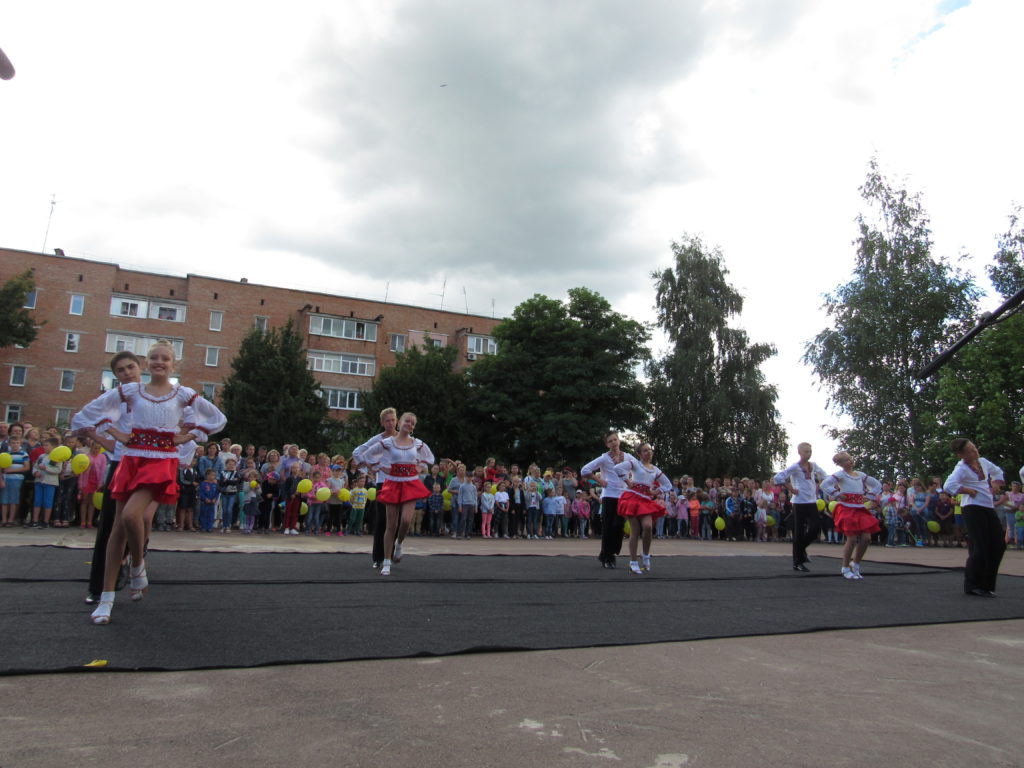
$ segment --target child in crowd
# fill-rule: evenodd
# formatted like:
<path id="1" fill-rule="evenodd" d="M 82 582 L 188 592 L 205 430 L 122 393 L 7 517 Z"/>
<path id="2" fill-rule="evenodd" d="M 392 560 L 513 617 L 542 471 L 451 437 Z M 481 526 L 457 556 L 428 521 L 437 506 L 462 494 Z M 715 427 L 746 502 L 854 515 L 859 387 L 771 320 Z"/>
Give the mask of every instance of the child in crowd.
<path id="1" fill-rule="evenodd" d="M 527 532 L 527 538 L 535 540 L 540 538 L 540 523 L 541 515 L 540 511 L 541 501 L 541 497 L 538 491 L 536 483 L 528 481 L 525 486 L 527 524 L 526 528 Z"/>
<path id="2" fill-rule="evenodd" d="M 250 468 L 245 471 L 242 490 L 244 502 L 244 522 L 241 527 L 245 534 L 252 534 L 260 514 L 261 489 L 258 472 L 255 468 Z"/>
<path id="3" fill-rule="evenodd" d="M 329 487 L 320 470 L 313 469 L 310 478 L 312 482 L 311 490 L 306 495 L 306 501 L 308 509 L 305 534 L 310 535 L 319 535 L 321 529 L 323 512 L 326 503 L 318 500 L 317 493 L 320 489 Z"/>
<path id="4" fill-rule="evenodd" d="M 179 489 L 177 529 L 184 531 L 196 531 L 194 516 L 198 497 L 198 487 L 200 480 L 197 468 L 198 456 L 193 455 L 191 462 L 188 466 L 179 467 L 178 481 Z"/>
<path id="5" fill-rule="evenodd" d="M 947 548 L 952 546 L 953 528 L 953 511 L 951 497 L 946 491 L 942 490 L 939 494 L 935 506 L 934 511 L 935 519 L 939 525 L 939 532 L 934 538 L 934 545 L 937 545 L 941 539 L 942 546 Z"/>
<path id="6" fill-rule="evenodd" d="M 699 519 L 691 518 L 691 535 L 702 540 L 710 540 L 712 537 L 712 521 L 715 516 L 716 508 L 716 501 L 706 492 L 701 492 L 700 497 L 700 504 Z"/>
<path id="7" fill-rule="evenodd" d="M 575 498 L 572 504 L 572 513 L 578 524 L 578 535 L 580 539 L 588 539 L 587 533 L 590 516 L 590 504 L 583 490 L 577 489 L 575 493 Z"/>
<path id="8" fill-rule="evenodd" d="M 480 496 L 481 526 L 481 534 L 483 538 L 492 538 L 492 522 L 494 513 L 495 499 L 495 493 L 492 492 L 493 485 L 485 485 Z"/>
<path id="9" fill-rule="evenodd" d="M 20 435 L 11 435 L 8 440 L 8 452 L 12 458 L 12 464 L 3 470 L 5 485 L 2 492 L 2 526 L 7 527 L 15 525 L 26 469 L 29 465 L 29 453 L 23 449 L 23 441 Z"/>
<path id="10" fill-rule="evenodd" d="M 291 464 L 289 475 L 283 485 L 282 494 L 285 499 L 285 512 L 282 526 L 284 535 L 299 535 L 298 527 L 301 508 L 303 501 L 298 490 L 298 484 L 303 478 L 302 474 L 303 470 L 301 463 L 297 462 Z"/>
<path id="11" fill-rule="evenodd" d="M 157 506 L 153 524 L 154 529 L 158 531 L 171 531 L 174 525 L 174 519 L 176 504 L 162 503 Z"/>
<path id="12" fill-rule="evenodd" d="M 79 524 L 81 528 L 94 528 L 95 507 L 93 498 L 95 493 L 99 491 L 105 477 L 107 469 L 107 457 L 98 441 L 93 440 L 90 446 L 89 452 L 90 466 L 79 476 L 78 483 L 79 515 Z"/>
<path id="13" fill-rule="evenodd" d="M 221 533 L 229 533 L 235 522 L 237 515 L 237 507 L 239 491 L 241 483 L 239 474 L 236 467 L 237 461 L 235 457 L 229 453 L 224 460 L 225 469 L 221 472 L 218 481 L 218 490 L 220 494 L 221 510 Z"/>
<path id="14" fill-rule="evenodd" d="M 557 495 L 553 485 L 546 488 L 546 494 L 542 503 L 542 508 L 544 519 L 544 540 L 553 540 L 554 536 L 555 526 L 558 518 L 564 515 L 564 497 Z"/>
<path id="15" fill-rule="evenodd" d="M 366 480 L 366 475 L 362 473 L 355 475 L 354 486 L 351 490 L 351 496 L 350 501 L 352 508 L 350 515 L 348 527 L 348 534 L 353 535 L 362 536 L 363 532 L 365 511 L 368 497 L 365 486 Z"/>
<path id="16" fill-rule="evenodd" d="M 200 483 L 198 492 L 200 509 L 199 520 L 200 532 L 213 532 L 215 511 L 219 495 L 217 480 L 217 471 L 213 469 L 208 469 L 205 474 L 204 482 Z"/>
<path id="17" fill-rule="evenodd" d="M 35 480 L 33 512 L 31 527 L 48 527 L 49 525 L 61 472 L 64 466 L 65 462 L 51 462 L 49 453 L 60 445 L 60 441 L 53 437 L 47 437 L 42 442 L 44 450 L 35 461 L 33 467 L 33 476 Z"/>
<path id="18" fill-rule="evenodd" d="M 444 487 L 441 482 L 436 482 L 433 486 L 431 493 L 427 500 L 427 505 L 430 515 L 430 533 L 435 536 L 444 535 L 444 499 L 443 495 Z"/>
<path id="19" fill-rule="evenodd" d="M 266 472 L 261 484 L 260 493 L 259 520 L 255 531 L 269 534 L 271 530 L 277 528 L 273 525 L 277 501 L 280 492 L 279 483 L 279 474 L 275 471 L 271 470 Z"/>
<path id="20" fill-rule="evenodd" d="M 509 483 L 505 480 L 501 480 L 497 485 L 497 492 L 495 493 L 494 514 L 494 524 L 497 529 L 496 538 L 500 536 L 506 539 L 510 538 L 509 533 L 508 523 L 510 504 L 510 497 L 508 491 Z"/>
<path id="21" fill-rule="evenodd" d="M 886 548 L 892 548 L 906 546 L 904 542 L 904 537 L 903 523 L 898 512 L 897 501 L 893 493 L 881 499 L 883 513 L 885 517 L 885 524 L 887 529 Z"/>
<path id="22" fill-rule="evenodd" d="M 339 537 L 344 535 L 345 520 L 343 516 L 344 508 L 344 503 L 338 494 L 346 486 L 347 480 L 342 464 L 331 464 L 330 469 L 330 476 L 324 479 L 331 492 L 327 505 L 328 518 L 325 532 L 327 536 L 336 533 Z"/>

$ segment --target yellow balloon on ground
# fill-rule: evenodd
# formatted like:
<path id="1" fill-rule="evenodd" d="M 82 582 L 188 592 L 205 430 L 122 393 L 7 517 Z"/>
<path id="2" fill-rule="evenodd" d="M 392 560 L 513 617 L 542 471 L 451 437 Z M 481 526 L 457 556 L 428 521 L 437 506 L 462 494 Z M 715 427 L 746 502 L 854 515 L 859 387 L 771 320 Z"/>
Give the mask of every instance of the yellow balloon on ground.
<path id="1" fill-rule="evenodd" d="M 86 471 L 91 466 L 91 460 L 87 454 L 76 454 L 71 461 L 71 467 L 74 474 L 79 475 Z"/>
<path id="2" fill-rule="evenodd" d="M 836 501 L 832 501 L 828 503 L 828 510 L 830 514 L 834 512 L 837 506 L 838 502 Z"/>
<path id="3" fill-rule="evenodd" d="M 940 524 L 934 520 L 928 520 L 927 523 L 927 528 L 931 533 L 936 534 L 940 532 L 941 528 Z"/>
<path id="4" fill-rule="evenodd" d="M 312 482 L 307 478 L 299 481 L 297 485 L 297 493 L 307 493 L 311 491 L 312 487 Z"/>
<path id="5" fill-rule="evenodd" d="M 367 490 L 367 498 L 372 501 L 376 499 L 377 493 L 377 489 L 372 487 Z"/>
<path id="6" fill-rule="evenodd" d="M 101 510 L 103 503 L 103 493 L 98 491 L 93 493 L 92 499 L 93 505 L 96 510 Z"/>
<path id="7" fill-rule="evenodd" d="M 71 449 L 67 446 L 62 445 L 54 449 L 50 453 L 50 462 L 59 463 L 67 461 L 71 459 L 72 453 Z"/>
<path id="8" fill-rule="evenodd" d="M 322 487 L 317 490 L 315 496 L 318 501 L 322 502 L 326 502 L 330 497 L 331 493 L 330 489 L 326 487 Z"/>
<path id="9" fill-rule="evenodd" d="M 720 517 L 715 519 L 714 525 L 718 531 L 723 531 L 726 527 L 726 523 L 724 518 Z"/>
<path id="10" fill-rule="evenodd" d="M 306 516 L 308 513 L 308 506 L 304 501 L 301 505 L 300 512 L 300 516 Z"/>
<path id="11" fill-rule="evenodd" d="M 11 454 L 6 452 L 2 452 L 4 453 L 0 453 L 0 469 L 5 469 L 9 467 L 13 464 L 13 460 Z"/>
<path id="12" fill-rule="evenodd" d="M 339 499 L 344 502 L 347 502 L 351 500 L 351 492 L 346 488 L 340 488 L 337 494 Z"/>
<path id="13" fill-rule="evenodd" d="M 766 524 L 768 527 L 772 527 L 776 524 L 776 520 L 773 516 L 769 515 L 768 515 L 766 519 Z"/>
<path id="14" fill-rule="evenodd" d="M 825 500 L 820 498 L 816 500 L 817 509 L 820 511 L 824 511 L 826 504 Z"/>

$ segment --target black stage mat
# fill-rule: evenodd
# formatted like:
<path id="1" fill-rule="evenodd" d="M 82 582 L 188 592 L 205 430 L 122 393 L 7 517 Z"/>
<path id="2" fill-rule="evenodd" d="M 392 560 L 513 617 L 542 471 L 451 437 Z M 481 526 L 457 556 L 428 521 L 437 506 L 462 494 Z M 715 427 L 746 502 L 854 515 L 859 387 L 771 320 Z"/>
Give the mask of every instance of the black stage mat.
<path id="1" fill-rule="evenodd" d="M 999 599 L 968 597 L 962 594 L 962 570 L 867 562 L 864 582 L 841 579 L 835 558 L 816 559 L 812 574 L 794 574 L 785 557 L 655 557 L 653 572 L 637 577 L 624 568 L 602 570 L 595 558 L 559 556 L 407 556 L 388 578 L 371 569 L 366 554 L 269 554 L 152 552 L 147 562 L 152 587 L 146 600 L 132 604 L 126 590 L 119 594 L 110 626 L 92 626 L 85 603 L 88 551 L 47 547 L 0 549 L 0 578 L 5 596 L 0 614 L 0 675 L 79 670 L 93 660 L 106 661 L 105 669 L 175 670 L 441 655 L 483 651 L 526 650 L 618 645 L 887 626 L 1024 618 L 1024 578 L 1000 576 Z"/>

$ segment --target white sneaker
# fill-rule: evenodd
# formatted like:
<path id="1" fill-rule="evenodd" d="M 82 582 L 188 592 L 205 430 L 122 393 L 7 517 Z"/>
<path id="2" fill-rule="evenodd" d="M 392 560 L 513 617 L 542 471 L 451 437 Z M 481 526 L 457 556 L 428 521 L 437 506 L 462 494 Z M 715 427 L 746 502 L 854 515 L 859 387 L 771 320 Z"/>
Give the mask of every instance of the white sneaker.
<path id="1" fill-rule="evenodd" d="M 391 560 L 385 559 L 382 564 L 380 571 L 380 575 L 385 576 L 390 575 L 392 562 Z"/>
<path id="2" fill-rule="evenodd" d="M 651 556 L 643 556 L 642 565 L 642 569 L 645 571 L 651 571 Z"/>
<path id="3" fill-rule="evenodd" d="M 855 580 L 864 580 L 860 570 L 860 563 L 851 563 L 851 569 L 853 572 Z"/>
<path id="4" fill-rule="evenodd" d="M 848 567 L 841 567 L 841 575 L 845 578 L 851 580 L 855 580 L 856 576 L 852 568 Z"/>
<path id="5" fill-rule="evenodd" d="M 393 558 L 393 562 L 397 563 L 401 561 L 403 555 L 401 542 L 396 542 L 394 547 Z"/>
<path id="6" fill-rule="evenodd" d="M 636 574 L 642 574 L 643 572 L 638 562 L 636 561 L 630 561 L 629 566 L 631 571 Z"/>

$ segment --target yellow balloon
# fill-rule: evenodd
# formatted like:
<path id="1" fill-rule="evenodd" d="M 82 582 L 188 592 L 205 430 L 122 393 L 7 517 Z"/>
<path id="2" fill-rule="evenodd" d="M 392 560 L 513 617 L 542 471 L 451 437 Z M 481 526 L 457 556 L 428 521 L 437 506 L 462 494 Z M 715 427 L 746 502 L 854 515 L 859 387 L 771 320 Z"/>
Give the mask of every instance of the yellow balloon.
<path id="1" fill-rule="evenodd" d="M 490 488 L 490 493 L 492 494 L 496 494 L 498 490 L 498 488 L 496 484 L 492 484 Z"/>
<path id="2" fill-rule="evenodd" d="M 831 501 L 828 505 L 828 509 L 829 513 L 834 513 L 838 503 L 837 501 Z"/>
<path id="3" fill-rule="evenodd" d="M 870 500 L 865 500 L 864 505 L 865 509 L 871 509 L 873 506 L 873 502 Z"/>
<path id="4" fill-rule="evenodd" d="M 934 520 L 929 520 L 926 524 L 928 529 L 931 533 L 936 534 L 940 532 L 941 528 L 940 523 Z"/>
<path id="5" fill-rule="evenodd" d="M 322 487 L 317 490 L 315 496 L 317 500 L 321 502 L 325 502 L 329 499 L 331 495 L 331 490 L 327 487 Z"/>
<path id="6" fill-rule="evenodd" d="M 451 511 L 452 507 L 452 502 L 450 497 L 443 500 L 443 507 L 444 511 Z"/>
<path id="7" fill-rule="evenodd" d="M 719 531 L 723 531 L 726 527 L 726 523 L 725 519 L 721 517 L 716 517 L 714 524 L 715 528 Z"/>
<path id="8" fill-rule="evenodd" d="M 768 527 L 772 527 L 776 524 L 776 520 L 773 516 L 769 515 L 766 518 L 766 524 Z"/>
<path id="9" fill-rule="evenodd" d="M 92 499 L 95 510 L 102 510 L 103 500 L 103 493 L 98 491 L 93 493 Z"/>
<path id="10" fill-rule="evenodd" d="M 74 474 L 79 475 L 86 471 L 91 466 L 91 460 L 87 454 L 76 454 L 71 461 L 71 467 Z"/>
<path id="11" fill-rule="evenodd" d="M 629 520 L 625 520 L 623 528 L 624 535 L 628 536 L 631 535 L 631 524 Z"/>
<path id="12" fill-rule="evenodd" d="M 300 512 L 300 516 L 306 516 L 308 513 L 308 506 L 304 501 L 301 505 Z"/>
<path id="13" fill-rule="evenodd" d="M 816 502 L 817 508 L 820 511 L 824 511 L 826 504 L 824 500 L 824 499 L 819 498 Z"/>
<path id="14" fill-rule="evenodd" d="M 338 492 L 338 497 L 341 501 L 346 502 L 351 501 L 351 492 L 346 488 L 341 488 Z"/>
<path id="15" fill-rule="evenodd" d="M 251 480 L 250 483 L 250 487 L 253 488 L 257 488 L 260 484 L 255 480 Z"/>
<path id="16" fill-rule="evenodd" d="M 445 490 L 442 492 L 442 496 L 446 501 L 450 502 L 453 497 L 451 492 L 449 490 Z"/>
<path id="17" fill-rule="evenodd" d="M 50 461 L 56 463 L 67 461 L 71 458 L 72 454 L 71 449 L 67 446 L 62 445 L 54 449 L 50 454 Z"/>
<path id="18" fill-rule="evenodd" d="M 367 490 L 367 498 L 372 501 L 376 499 L 377 493 L 377 489 L 372 487 Z"/>
<path id="19" fill-rule="evenodd" d="M 0 469 L 5 469 L 9 467 L 13 464 L 13 459 L 10 453 L 4 452 L 0 454 Z"/>
<path id="20" fill-rule="evenodd" d="M 312 482 L 307 478 L 299 481 L 297 485 L 297 492 L 304 494 L 310 492 L 312 488 Z"/>

